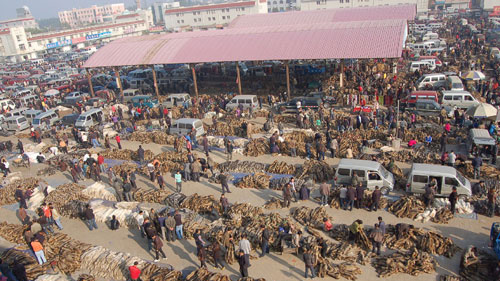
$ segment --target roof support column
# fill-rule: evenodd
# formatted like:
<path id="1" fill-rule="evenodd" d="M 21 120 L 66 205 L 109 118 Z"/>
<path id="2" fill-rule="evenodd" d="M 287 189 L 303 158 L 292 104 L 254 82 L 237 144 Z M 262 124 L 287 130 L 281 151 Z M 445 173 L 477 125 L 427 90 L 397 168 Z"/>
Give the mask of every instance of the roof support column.
<path id="1" fill-rule="evenodd" d="M 117 85 L 117 86 L 119 89 L 120 93 L 120 97 L 123 98 L 123 88 L 120 75 L 118 67 L 115 67 L 114 69 Z"/>
<path id="2" fill-rule="evenodd" d="M 285 96 L 290 97 L 291 97 L 291 93 L 290 80 L 289 65 L 289 61 L 288 60 L 286 61 L 285 62 L 286 75 L 287 91 L 287 95 Z"/>
<path id="3" fill-rule="evenodd" d="M 88 82 L 90 90 L 91 97 L 94 97 L 95 95 L 92 82 L 92 75 L 90 69 L 86 68 L 88 69 L 86 69 Z"/>
<path id="4" fill-rule="evenodd" d="M 340 80 L 340 85 L 341 89 L 343 87 L 343 83 L 344 69 L 344 59 L 341 59 L 340 66 L 340 76 L 339 74 Z"/>
<path id="5" fill-rule="evenodd" d="M 236 81 L 238 85 L 239 96 L 240 95 L 242 95 L 242 93 L 241 81 L 240 72 L 239 63 L 237 60 L 236 65 L 237 81 Z"/>
<path id="6" fill-rule="evenodd" d="M 155 91 L 158 101 L 159 99 L 159 92 L 157 80 L 156 73 L 154 66 L 154 65 L 151 66 L 153 77 L 153 79 Z"/>
<path id="7" fill-rule="evenodd" d="M 192 72 L 194 87 L 196 98 L 198 98 L 198 89 L 196 73 L 194 64 L 190 64 L 190 65 Z"/>

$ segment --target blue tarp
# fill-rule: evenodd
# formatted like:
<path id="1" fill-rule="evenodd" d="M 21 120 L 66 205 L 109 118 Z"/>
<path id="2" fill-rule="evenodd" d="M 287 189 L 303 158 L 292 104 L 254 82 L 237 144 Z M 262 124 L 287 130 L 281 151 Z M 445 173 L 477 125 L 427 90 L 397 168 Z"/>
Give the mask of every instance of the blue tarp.
<path id="1" fill-rule="evenodd" d="M 253 175 L 255 173 L 230 173 L 233 177 L 234 178 L 233 183 L 238 181 L 245 176 L 249 175 Z M 265 173 L 272 176 L 271 180 L 274 180 L 284 178 L 290 178 L 294 175 L 282 174 L 277 174 L 267 173 L 267 172 Z"/>

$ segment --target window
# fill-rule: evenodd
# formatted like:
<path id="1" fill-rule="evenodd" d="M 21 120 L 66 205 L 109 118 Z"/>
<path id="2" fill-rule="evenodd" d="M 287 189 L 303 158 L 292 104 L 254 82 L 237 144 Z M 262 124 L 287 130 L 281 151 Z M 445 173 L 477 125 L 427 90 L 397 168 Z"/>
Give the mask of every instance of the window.
<path id="1" fill-rule="evenodd" d="M 444 96 L 444 100 L 452 100 L 452 96 Z"/>
<path id="2" fill-rule="evenodd" d="M 226 18 L 226 16 L 222 16 L 222 19 L 225 20 Z"/>
<path id="3" fill-rule="evenodd" d="M 215 21 L 215 17 L 212 17 L 212 20 Z"/>
<path id="4" fill-rule="evenodd" d="M 211 18 L 209 16 L 208 21 L 211 21 Z"/>
<path id="5" fill-rule="evenodd" d="M 193 12 L 193 15 L 196 15 L 196 12 Z"/>
<path id="6" fill-rule="evenodd" d="M 243 11 L 245 11 L 245 8 L 243 7 L 240 9 Z M 281 0 L 280 2 L 282 2 Z"/>
<path id="7" fill-rule="evenodd" d="M 338 172 L 339 175 L 348 176 L 350 176 L 350 170 L 348 169 L 339 169 Z"/>
<path id="8" fill-rule="evenodd" d="M 451 178 L 447 177 L 445 179 L 445 184 L 448 185 L 457 186 L 459 185 L 457 180 L 455 178 Z"/>
<path id="9" fill-rule="evenodd" d="M 340 0 L 340 3 L 344 3 L 344 0 Z"/>
<path id="10" fill-rule="evenodd" d="M 462 96 L 460 96 L 456 95 L 458 96 L 453 96 L 453 100 L 457 101 L 461 101 L 462 100 Z"/>
<path id="11" fill-rule="evenodd" d="M 353 177 L 355 173 L 358 177 L 365 178 L 366 174 L 366 171 L 364 170 L 353 170 Z"/>
<path id="12" fill-rule="evenodd" d="M 428 182 L 428 178 L 427 176 L 415 175 L 413 177 L 413 182 L 420 183 L 426 183 Z"/>
<path id="13" fill-rule="evenodd" d="M 227 16 L 227 19 L 230 19 L 230 16 Z"/>
<path id="14" fill-rule="evenodd" d="M 469 95 L 465 95 L 464 98 L 464 100 L 469 101 L 473 101 L 473 97 Z"/>
<path id="15" fill-rule="evenodd" d="M 369 175 L 369 180 L 381 180 L 381 179 L 380 175 L 376 172 L 370 172 Z"/>

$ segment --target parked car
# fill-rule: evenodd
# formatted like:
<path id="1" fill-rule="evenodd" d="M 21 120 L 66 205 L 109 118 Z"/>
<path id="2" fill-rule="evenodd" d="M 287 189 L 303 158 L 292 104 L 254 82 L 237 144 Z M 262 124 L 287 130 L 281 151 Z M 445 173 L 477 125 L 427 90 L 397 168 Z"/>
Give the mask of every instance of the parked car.
<path id="1" fill-rule="evenodd" d="M 74 126 L 76 122 L 76 121 L 80 115 L 81 114 L 69 114 L 64 116 L 63 116 L 61 120 L 61 124 L 65 125 L 66 126 Z"/>

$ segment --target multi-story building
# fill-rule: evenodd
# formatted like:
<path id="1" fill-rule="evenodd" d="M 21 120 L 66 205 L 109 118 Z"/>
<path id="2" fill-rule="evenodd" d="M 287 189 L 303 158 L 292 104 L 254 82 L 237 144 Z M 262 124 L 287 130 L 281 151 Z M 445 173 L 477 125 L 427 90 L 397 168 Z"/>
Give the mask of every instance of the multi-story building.
<path id="1" fill-rule="evenodd" d="M 9 20 L 1 21 L 0 22 L 0 29 L 3 29 L 13 27 L 35 28 L 38 28 L 38 24 L 37 24 L 28 7 L 27 6 L 23 6 L 23 7 L 16 9 L 17 17 L 17 18 Z"/>
<path id="2" fill-rule="evenodd" d="M 7 61 L 16 62 L 40 57 L 45 53 L 55 51 L 68 51 L 72 49 L 79 49 L 120 38 L 130 36 L 142 35 L 149 30 L 152 22 L 152 16 L 151 11 L 137 11 L 137 13 L 122 16 L 116 16 L 111 22 L 87 27 L 33 35 L 26 33 L 24 27 L 16 27 L 0 30 L 0 58 Z"/>
<path id="3" fill-rule="evenodd" d="M 166 30 L 171 30 L 178 31 L 184 28 L 189 28 L 200 29 L 220 27 L 228 24 L 237 17 L 241 15 L 264 13 L 268 13 L 267 0 L 252 0 L 250 1 L 244 1 L 215 4 L 167 9 L 166 8 L 164 18 Z"/>
<path id="4" fill-rule="evenodd" d="M 155 25 L 164 25 L 165 23 L 164 18 L 165 10 L 168 9 L 179 8 L 181 3 L 177 2 L 156 2 L 151 5 L 153 17 L 153 21 Z"/>
<path id="5" fill-rule="evenodd" d="M 500 9 L 500 4 L 498 1 L 499 0 L 481 0 L 480 3 L 480 7 L 484 10 L 490 11 L 494 11 L 495 7 L 499 7 L 497 10 Z"/>
<path id="6" fill-rule="evenodd" d="M 411 4 L 415 4 L 417 7 L 417 12 L 427 12 L 429 7 L 429 0 L 301 0 L 300 6 L 300 10 L 304 11 L 311 10 L 323 9 L 346 8 L 358 7 L 381 6 L 394 5 Z"/>
<path id="7" fill-rule="evenodd" d="M 268 10 L 269 13 L 276 12 L 280 12 L 291 11 L 300 10 L 300 4 L 301 0 L 267 0 Z"/>
<path id="8" fill-rule="evenodd" d="M 113 15 L 122 14 L 125 10 L 125 6 L 122 2 L 118 4 L 114 4 L 99 6 L 94 5 L 88 8 L 84 8 L 78 9 L 75 8 L 69 11 L 62 11 L 58 13 L 59 19 L 62 24 L 69 24 L 72 28 L 79 27 L 91 24 L 95 24 L 104 23 L 106 16 Z"/>

